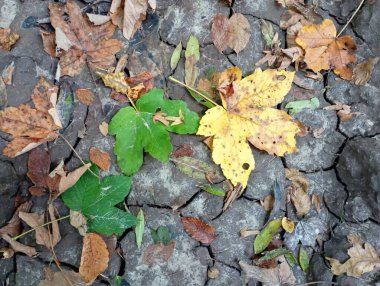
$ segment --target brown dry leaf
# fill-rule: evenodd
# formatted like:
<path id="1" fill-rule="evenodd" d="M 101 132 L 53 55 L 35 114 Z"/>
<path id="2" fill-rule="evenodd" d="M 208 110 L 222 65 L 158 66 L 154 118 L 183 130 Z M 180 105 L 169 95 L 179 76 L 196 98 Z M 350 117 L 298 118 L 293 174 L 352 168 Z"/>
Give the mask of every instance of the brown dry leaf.
<path id="1" fill-rule="evenodd" d="M 40 34 L 42 38 L 43 43 L 44 51 L 52 57 L 56 57 L 56 46 L 55 33 L 53 32 L 40 31 Z"/>
<path id="2" fill-rule="evenodd" d="M 356 44 L 352 37 L 347 35 L 337 38 L 336 28 L 332 20 L 326 19 L 320 24 L 313 24 L 308 26 L 304 26 L 298 33 L 296 40 L 296 43 L 302 47 L 305 51 L 305 56 L 304 60 L 309 68 L 315 72 L 318 72 L 322 70 L 329 70 L 330 68 L 334 69 L 334 72 L 342 78 L 348 80 L 352 79 L 352 69 L 348 66 L 356 62 L 356 54 L 355 56 Z"/>
<path id="3" fill-rule="evenodd" d="M 85 236 L 87 232 L 88 229 L 87 224 L 87 220 L 85 216 L 83 216 L 81 212 L 77 211 L 70 210 L 70 224 L 76 228 L 77 228 L 80 235 Z"/>
<path id="4" fill-rule="evenodd" d="M 3 49 L 9 51 L 11 50 L 12 45 L 14 45 L 19 38 L 20 36 L 16 33 L 12 33 L 10 28 L 0 28 L 0 49 Z"/>
<path id="5" fill-rule="evenodd" d="M 124 71 L 125 68 L 128 60 L 128 54 L 123 54 L 119 59 L 115 68 L 114 73 L 118 73 Z"/>
<path id="6" fill-rule="evenodd" d="M 312 197 L 311 201 L 314 205 L 318 214 L 319 214 L 321 210 L 321 206 L 322 200 L 320 195 L 317 195 L 313 194 Z"/>
<path id="7" fill-rule="evenodd" d="M 148 7 L 148 3 L 153 10 L 156 8 L 156 0 L 137 0 L 133 1 L 117 0 L 113 0 L 111 5 L 110 12 L 111 18 L 113 23 L 123 30 L 123 36 L 129 40 L 133 37 L 136 32 L 140 27 L 143 21 L 145 20 Z"/>
<path id="8" fill-rule="evenodd" d="M 247 229 L 246 227 L 240 230 L 240 236 L 243 238 L 247 237 L 252 236 L 258 235 L 260 232 L 260 230 L 253 230 Z"/>
<path id="9" fill-rule="evenodd" d="M 47 276 L 45 272 L 45 279 L 40 281 L 38 285 L 39 286 L 58 286 L 79 285 L 83 285 L 84 283 L 82 276 L 80 274 L 73 271 L 64 270 L 62 271 L 54 272 Z"/>
<path id="10" fill-rule="evenodd" d="M 100 169 L 104 171 L 108 170 L 111 164 L 110 157 L 109 153 L 106 152 L 100 149 L 93 147 L 91 147 L 90 150 L 90 160 L 97 165 Z"/>
<path id="11" fill-rule="evenodd" d="M 102 273 L 107 269 L 109 260 L 109 253 L 106 244 L 100 235 L 94 233 L 86 234 L 83 240 L 83 245 L 80 265 L 79 272 L 88 284 L 90 284 Z"/>
<path id="12" fill-rule="evenodd" d="M 10 244 L 10 245 L 15 252 L 20 252 L 25 254 L 30 257 L 36 256 L 38 254 L 35 248 L 22 244 L 17 241 L 12 239 L 8 234 L 2 234 L 1 237 Z"/>
<path id="13" fill-rule="evenodd" d="M 228 19 L 228 17 L 219 13 L 214 16 L 213 21 L 211 33 L 212 33 L 212 38 L 215 46 L 219 51 L 221 53 L 228 47 L 232 48 L 237 54 L 245 48 L 249 41 L 251 28 L 249 23 L 247 19 L 243 14 L 237 13 L 233 14 L 231 18 Z"/>
<path id="14" fill-rule="evenodd" d="M 108 134 L 108 123 L 104 121 L 99 125 L 99 129 L 101 133 L 103 136 L 107 136 Z"/>
<path id="15" fill-rule="evenodd" d="M 75 92 L 76 96 L 77 96 L 79 101 L 83 104 L 89 106 L 93 104 L 96 100 L 96 97 L 93 92 L 89 89 L 77 89 Z"/>
<path id="16" fill-rule="evenodd" d="M 0 228 L 0 235 L 7 234 L 13 237 L 14 236 L 18 235 L 21 231 L 21 221 L 19 217 L 19 213 L 22 212 L 29 212 L 32 206 L 32 201 L 28 201 L 24 203 L 20 204 L 9 221 L 8 224 Z"/>
<path id="17" fill-rule="evenodd" d="M 339 260 L 327 257 L 326 258 L 330 263 L 332 271 L 334 275 L 340 275 L 346 273 L 348 276 L 359 277 L 363 274 L 371 271 L 377 268 L 380 268 L 380 258 L 374 247 L 368 243 L 364 243 L 364 248 L 362 243 L 359 239 L 351 237 L 348 237 L 353 245 L 348 251 L 349 259 L 345 262 L 343 264 L 339 262 Z"/>
<path id="18" fill-rule="evenodd" d="M 90 13 L 86 13 L 90 21 L 96 26 L 102 25 L 106 23 L 111 20 L 111 17 L 106 15 L 94 14 Z"/>
<path id="19" fill-rule="evenodd" d="M 308 180 L 304 177 L 302 173 L 295 169 L 285 169 L 285 174 L 286 178 L 292 181 L 292 185 L 289 192 L 290 198 L 292 202 L 296 209 L 298 216 L 303 216 L 308 213 L 311 207 L 311 201 L 309 196 L 307 192 L 308 192 L 309 184 Z"/>
<path id="20" fill-rule="evenodd" d="M 371 77 L 374 67 L 378 62 L 380 58 L 380 57 L 376 57 L 374 58 L 370 58 L 356 65 L 353 70 L 352 82 L 356 85 L 363 85 L 367 84 L 367 83 Z"/>
<path id="21" fill-rule="evenodd" d="M 333 102 L 336 104 L 325 107 L 324 108 L 324 109 L 329 110 L 336 110 L 337 112 L 337 114 L 342 122 L 343 122 L 350 120 L 354 115 L 358 115 L 361 113 L 357 112 L 351 112 L 351 107 L 348 105 L 344 104 L 340 102 Z"/>
<path id="22" fill-rule="evenodd" d="M 181 220 L 182 223 L 185 231 L 189 236 L 198 241 L 204 244 L 209 244 L 213 242 L 216 238 L 216 233 L 215 228 L 209 225 L 201 220 L 197 218 L 189 217 L 182 217 Z"/>
<path id="23" fill-rule="evenodd" d="M 13 76 L 15 68 L 14 62 L 11 63 L 11 64 L 4 68 L 4 69 L 1 76 L 3 81 L 5 85 L 11 85 L 12 83 Z"/>
<path id="24" fill-rule="evenodd" d="M 59 54 L 60 59 L 59 63 L 61 75 L 66 75 L 73 76 L 79 74 L 86 64 L 93 69 L 99 68 L 106 69 L 112 66 L 115 61 L 115 55 L 122 47 L 122 42 L 116 39 L 110 39 L 114 32 L 115 26 L 110 22 L 100 26 L 95 26 L 89 21 L 87 17 L 83 17 L 79 6 L 72 0 L 68 0 L 66 4 L 49 3 L 51 25 L 56 29 L 56 40 L 57 46 L 62 48 Z"/>
<path id="25" fill-rule="evenodd" d="M 161 243 L 159 244 L 153 244 L 146 247 L 143 254 L 142 259 L 143 264 L 150 266 L 156 263 L 162 263 L 168 261 L 172 256 L 173 255 L 176 243 L 173 239 L 169 244 L 165 245 Z"/>
<path id="26" fill-rule="evenodd" d="M 13 257 L 15 252 L 12 248 L 8 247 L 9 248 L 1 248 L 0 250 L 0 254 L 1 252 L 4 259 L 8 259 Z"/>
<path id="27" fill-rule="evenodd" d="M 177 150 L 173 152 L 171 156 L 175 158 L 178 158 L 186 156 L 188 157 L 192 157 L 194 152 L 191 146 L 187 144 L 182 144 Z"/>
<path id="28" fill-rule="evenodd" d="M 265 197 L 264 200 L 260 201 L 260 202 L 263 207 L 265 211 L 271 211 L 273 208 L 274 202 L 275 200 L 273 195 L 269 195 Z"/>
<path id="29" fill-rule="evenodd" d="M 51 223 L 51 227 L 52 231 L 44 227 L 40 226 L 44 224 L 44 215 L 42 214 L 32 213 L 20 212 L 19 217 L 27 224 L 31 227 L 35 229 L 36 241 L 37 244 L 43 245 L 49 249 L 51 249 L 59 242 L 61 238 L 59 230 L 59 226 L 54 213 L 55 211 L 53 205 L 49 203 L 48 210 Z"/>
<path id="30" fill-rule="evenodd" d="M 268 269 L 259 267 L 252 265 L 247 264 L 243 262 L 238 262 L 243 271 L 246 278 L 252 278 L 258 281 L 263 283 L 263 286 L 284 285 L 295 285 L 296 281 L 295 277 L 284 256 L 280 256 L 276 259 L 278 264 L 276 268 L 270 268 Z"/>
<path id="31" fill-rule="evenodd" d="M 285 217 L 283 217 L 281 223 L 283 228 L 286 232 L 291 233 L 294 231 L 295 227 L 294 221 L 292 221 L 292 220 Z"/>
<path id="32" fill-rule="evenodd" d="M 28 160 L 28 170 L 27 174 L 28 178 L 32 181 L 34 185 L 28 190 L 31 191 L 36 192 L 38 188 L 47 188 L 48 184 L 47 180 L 50 180 L 48 176 L 50 169 L 50 164 L 51 162 L 49 153 L 45 149 L 41 148 L 35 148 L 29 153 Z"/>
<path id="33" fill-rule="evenodd" d="M 323 133 L 325 130 L 324 128 L 316 128 L 315 130 L 314 128 L 312 132 L 313 136 L 313 137 L 317 138 L 321 138 Z"/>
<path id="34" fill-rule="evenodd" d="M 36 109 L 32 108 L 29 105 L 23 104 L 18 107 L 9 107 L 1 111 L 0 112 L 0 130 L 10 134 L 13 136 L 13 140 L 3 149 L 3 154 L 12 158 L 29 151 L 41 144 L 55 139 L 59 136 L 56 131 L 62 127 L 56 110 L 57 94 L 58 87 L 51 84 L 41 77 L 33 92 L 32 99 Z"/>
<path id="35" fill-rule="evenodd" d="M 302 137 L 306 136 L 309 132 L 310 131 L 310 127 L 309 127 L 305 125 L 300 121 L 296 121 L 297 125 L 298 126 L 300 131 L 297 134 L 297 136 Z"/>

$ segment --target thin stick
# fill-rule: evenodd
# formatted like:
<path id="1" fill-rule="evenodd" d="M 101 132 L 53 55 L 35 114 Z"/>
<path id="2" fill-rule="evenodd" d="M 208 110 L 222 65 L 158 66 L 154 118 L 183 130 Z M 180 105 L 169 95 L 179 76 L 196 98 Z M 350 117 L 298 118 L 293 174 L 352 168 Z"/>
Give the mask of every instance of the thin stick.
<path id="1" fill-rule="evenodd" d="M 19 235 L 12 238 L 12 240 L 16 240 L 27 234 L 32 232 L 36 230 L 47 225 L 53 224 L 51 223 L 59 221 L 65 219 L 66 219 L 70 217 L 70 215 L 68 215 L 51 221 L 43 224 L 27 231 L 23 233 L 22 233 Z"/>
<path id="2" fill-rule="evenodd" d="M 353 14 L 345 25 L 338 34 L 337 36 L 338 38 L 347 27 L 349 24 L 353 19 L 360 9 L 363 4 L 364 4 L 365 0 L 362 0 L 361 2 Z"/>
<path id="3" fill-rule="evenodd" d="M 75 149 L 70 143 L 63 135 L 59 134 L 59 135 L 65 142 L 70 148 L 81 162 L 83 165 L 84 167 L 86 164 L 80 156 L 76 151 Z M 101 178 L 90 169 L 88 169 L 89 172 L 99 179 Z"/>
<path id="4" fill-rule="evenodd" d="M 102 113 L 103 114 L 104 114 L 103 105 L 101 99 L 100 92 L 98 86 L 94 77 L 88 61 L 86 58 L 86 65 L 90 74 L 92 80 L 94 85 L 95 85 L 97 97 L 98 97 Z"/>
<path id="5" fill-rule="evenodd" d="M 204 99 L 208 101 L 216 106 L 220 106 L 220 105 L 211 99 L 201 93 L 195 89 L 176 79 L 170 76 L 169 79 L 170 80 L 190 90 L 194 92 L 200 96 Z"/>

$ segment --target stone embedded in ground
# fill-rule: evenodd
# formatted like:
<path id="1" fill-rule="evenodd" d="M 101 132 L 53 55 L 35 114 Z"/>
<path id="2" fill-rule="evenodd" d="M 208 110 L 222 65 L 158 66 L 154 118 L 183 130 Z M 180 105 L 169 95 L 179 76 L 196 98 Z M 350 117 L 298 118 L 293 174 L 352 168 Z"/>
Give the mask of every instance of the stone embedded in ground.
<path id="1" fill-rule="evenodd" d="M 337 1 L 325 0 L 320 0 L 318 3 L 318 8 L 322 10 L 323 11 L 328 11 L 330 15 L 330 17 L 334 17 L 334 16 L 338 18 L 340 22 L 344 23 L 347 22 L 352 13 L 358 6 L 360 2 L 360 0 Z"/>
<path id="2" fill-rule="evenodd" d="M 251 15 L 259 19 L 262 19 L 279 24 L 281 14 L 285 12 L 285 9 L 282 8 L 280 4 L 276 3 L 275 1 L 261 0 L 235 0 L 233 8 L 234 12 L 246 14 Z"/>
<path id="3" fill-rule="evenodd" d="M 29 257 L 16 254 L 16 261 L 17 269 L 20 269 L 16 273 L 16 286 L 37 286 L 40 281 L 44 279 L 44 269 L 47 265 L 44 264 L 38 260 L 34 258 Z"/>
<path id="4" fill-rule="evenodd" d="M 200 218 L 202 220 L 207 222 L 211 220 L 221 213 L 223 206 L 223 197 L 219 197 L 208 193 L 203 191 L 197 195 L 189 204 L 180 210 L 183 216 L 187 216 Z"/>
<path id="5" fill-rule="evenodd" d="M 209 257 L 199 257 L 199 249 L 196 247 L 199 243 L 187 235 L 184 231 L 178 214 L 165 209 L 148 207 L 143 208 L 146 224 L 144 231 L 142 246 L 139 250 L 136 245 L 134 232 L 129 232 L 120 242 L 126 262 L 124 278 L 132 285 L 155 285 L 159 286 L 163 285 L 167 286 L 176 285 L 205 285 L 207 278 L 207 261 L 212 259 Z M 149 266 L 144 264 L 143 259 L 143 253 L 149 245 L 153 244 L 153 240 L 150 233 L 151 229 L 156 229 L 161 226 L 165 226 L 169 228 L 172 238 L 176 242 L 173 254 L 167 262 L 156 262 Z"/>
<path id="6" fill-rule="evenodd" d="M 9 221 L 13 214 L 14 210 L 14 202 L 15 198 L 14 197 L 18 189 L 18 183 L 17 185 L 18 180 L 17 176 L 13 167 L 9 162 L 4 161 L 0 161 L 0 202 L 6 202 L 0 209 L 0 226 L 2 226 Z"/>
<path id="7" fill-rule="evenodd" d="M 322 255 L 319 255 L 314 253 L 311 257 L 310 260 L 310 267 L 307 273 L 307 280 L 308 282 L 319 281 L 332 281 L 333 277 L 333 275 L 330 269 L 326 264 Z"/>
<path id="8" fill-rule="evenodd" d="M 215 259 L 228 265 L 238 267 L 238 261 L 242 261 L 249 262 L 253 255 L 253 236 L 242 238 L 240 236 L 240 231 L 244 228 L 259 230 L 263 226 L 266 213 L 263 208 L 257 203 L 241 198 L 233 203 L 223 214 L 212 222 L 212 225 L 216 228 L 218 236 L 216 240 L 210 245 Z"/>
<path id="9" fill-rule="evenodd" d="M 273 194 L 273 188 L 276 180 L 279 182 L 280 186 L 284 186 L 285 181 L 285 177 L 284 168 L 280 158 L 270 155 L 262 151 L 257 150 L 253 150 L 253 154 L 255 161 L 255 168 L 252 172 L 249 179 L 247 187 L 244 193 L 245 196 L 254 199 L 264 199 L 264 197 L 270 194 Z"/>
<path id="10" fill-rule="evenodd" d="M 163 40 L 171 44 L 176 45 L 181 41 L 185 47 L 188 39 L 191 34 L 197 37 L 201 45 L 212 43 L 211 34 L 211 23 L 215 14 L 220 13 L 225 15 L 229 15 L 229 8 L 220 1 L 215 1 L 202 0 L 198 1 L 183 1 L 178 5 L 169 6 L 164 15 L 161 23 L 160 34 Z"/>
<path id="11" fill-rule="evenodd" d="M 364 138 L 358 137 L 348 141 L 341 155 L 337 166 L 337 170 L 342 181 L 346 184 L 349 195 L 348 201 L 345 207 L 345 213 L 347 217 L 353 220 L 364 220 L 370 217 L 376 220 L 380 220 L 380 210 L 378 202 L 380 186 L 378 175 L 380 171 L 380 153 L 379 155 L 380 135 L 370 138 Z"/>
<path id="12" fill-rule="evenodd" d="M 242 285 L 242 279 L 239 272 L 234 268 L 225 265 L 219 262 L 215 262 L 213 268 L 215 268 L 219 271 L 219 275 L 215 278 L 213 279 L 209 279 L 207 285 L 210 286 L 216 286 L 225 285 L 234 286 L 238 286 Z"/>
<path id="13" fill-rule="evenodd" d="M 0 261 L 0 281 L 5 281 L 9 276 L 15 269 L 15 259 L 14 257 L 6 259 L 4 258 L 3 257 Z"/>
<path id="14" fill-rule="evenodd" d="M 324 128 L 320 138 L 315 138 L 311 132 L 304 137 L 297 137 L 297 145 L 299 152 L 286 155 L 285 158 L 288 167 L 299 169 L 305 171 L 310 171 L 329 168 L 333 165 L 341 146 L 345 140 L 344 136 L 335 130 L 337 125 L 337 119 L 335 111 L 322 110 L 318 109 L 314 110 L 307 109 L 293 115 L 294 118 L 300 121 L 305 125 L 309 126 L 313 130 Z"/>

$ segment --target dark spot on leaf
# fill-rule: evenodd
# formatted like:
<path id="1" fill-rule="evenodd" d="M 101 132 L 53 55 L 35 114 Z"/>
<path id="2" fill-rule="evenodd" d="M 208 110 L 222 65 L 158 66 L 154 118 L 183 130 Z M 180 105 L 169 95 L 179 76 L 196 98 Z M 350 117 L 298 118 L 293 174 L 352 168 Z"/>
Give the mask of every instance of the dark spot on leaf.
<path id="1" fill-rule="evenodd" d="M 244 170 L 248 170 L 250 166 L 248 163 L 244 163 L 242 166 L 242 167 Z"/>
<path id="2" fill-rule="evenodd" d="M 282 75 L 280 76 L 275 77 L 278 79 L 276 80 L 283 81 L 286 77 Z"/>

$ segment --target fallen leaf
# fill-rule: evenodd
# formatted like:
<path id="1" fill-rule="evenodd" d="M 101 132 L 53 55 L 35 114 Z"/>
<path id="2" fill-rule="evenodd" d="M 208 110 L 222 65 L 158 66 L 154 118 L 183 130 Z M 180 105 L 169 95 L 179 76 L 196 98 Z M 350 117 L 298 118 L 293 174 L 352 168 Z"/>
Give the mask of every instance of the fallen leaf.
<path id="1" fill-rule="evenodd" d="M 261 232 L 258 230 L 252 230 L 245 228 L 244 228 L 240 230 L 240 236 L 243 238 L 251 236 L 255 236 L 259 234 Z"/>
<path id="2" fill-rule="evenodd" d="M 316 128 L 315 130 L 314 128 L 312 132 L 313 136 L 313 137 L 318 138 L 322 138 L 322 135 L 325 130 L 324 128 Z"/>
<path id="3" fill-rule="evenodd" d="M 211 33 L 212 33 L 212 38 L 215 46 L 219 51 L 221 53 L 228 47 L 232 48 L 237 54 L 245 48 L 249 41 L 251 32 L 251 28 L 249 23 L 247 19 L 243 14 L 237 13 L 233 14 L 231 18 L 219 13 L 214 16 L 213 21 Z"/>
<path id="4" fill-rule="evenodd" d="M 320 214 L 321 208 L 321 206 L 322 200 L 320 195 L 317 195 L 313 194 L 312 196 L 311 203 L 314 204 L 315 207 L 318 214 Z"/>
<path id="5" fill-rule="evenodd" d="M 300 100 L 288 102 L 285 107 L 289 109 L 291 113 L 295 114 L 300 112 L 304 109 L 315 109 L 319 107 L 320 105 L 319 99 L 315 97 L 311 98 L 313 99 L 307 100 Z"/>
<path id="6" fill-rule="evenodd" d="M 78 285 L 82 285 L 84 282 L 82 277 L 79 273 L 72 271 L 67 270 L 63 270 L 63 271 L 54 272 L 48 278 L 45 274 L 45 279 L 40 281 L 38 285 L 39 286 L 57 286 Z"/>
<path id="7" fill-rule="evenodd" d="M 54 32 L 39 31 L 42 39 L 44 51 L 52 57 L 56 57 L 56 41 L 55 39 L 56 37 Z"/>
<path id="8" fill-rule="evenodd" d="M 86 218 L 89 231 L 100 233 L 105 235 L 120 234 L 136 224 L 136 218 L 132 215 L 114 206 L 123 201 L 130 191 L 131 183 L 131 178 L 124 176 L 110 176 L 106 177 L 102 180 L 99 179 L 99 170 L 94 164 L 91 168 L 92 173 L 88 170 L 73 186 L 62 194 L 62 198 L 65 204 L 72 210 L 81 212 Z M 90 192 L 91 196 L 88 195 Z"/>
<path id="9" fill-rule="evenodd" d="M 91 147 L 90 150 L 90 160 L 97 165 L 100 169 L 104 171 L 108 170 L 111 165 L 110 157 L 109 153 L 106 152 L 100 149 L 93 147 Z"/>
<path id="10" fill-rule="evenodd" d="M 14 45 L 20 37 L 17 33 L 12 33 L 10 28 L 0 28 L 0 48 L 9 51 L 11 50 L 12 45 Z"/>
<path id="11" fill-rule="evenodd" d="M 1 111 L 0 112 L 0 130 L 12 135 L 13 139 L 3 150 L 4 155 L 12 158 L 29 151 L 41 144 L 55 139 L 59 136 L 56 131 L 62 127 L 56 109 L 57 95 L 58 87 L 55 86 L 46 81 L 45 79 L 41 78 L 33 90 L 32 99 L 36 109 L 32 108 L 29 105 L 23 104 L 18 107 L 8 107 Z"/>
<path id="12" fill-rule="evenodd" d="M 189 217 L 182 217 L 181 219 L 185 232 L 194 239 L 204 244 L 211 244 L 216 238 L 216 233 L 215 228 L 197 218 Z"/>
<path id="13" fill-rule="evenodd" d="M 213 136 L 212 157 L 215 163 L 220 165 L 226 178 L 230 180 L 235 187 L 241 184 L 243 190 L 247 185 L 249 176 L 255 166 L 251 148 L 248 144 L 247 140 L 257 148 L 279 156 L 297 151 L 295 136 L 299 129 L 297 125 L 285 111 L 269 108 L 281 102 L 289 90 L 294 76 L 294 72 L 278 71 L 271 69 L 263 71 L 259 68 L 252 74 L 241 80 L 241 72 L 237 67 L 227 70 L 221 75 L 219 89 L 224 107 L 218 106 L 209 109 L 201 119 L 197 134 L 205 136 Z"/>
<path id="14" fill-rule="evenodd" d="M 161 226 L 156 229 L 157 230 L 151 229 L 151 235 L 154 242 L 154 244 L 162 244 L 167 245 L 171 242 L 172 238 L 168 227 L 164 226 Z"/>
<path id="15" fill-rule="evenodd" d="M 274 201 L 274 197 L 273 195 L 269 195 L 265 197 L 264 200 L 260 201 L 260 202 L 263 207 L 265 211 L 271 211 L 273 208 L 274 203 L 275 199 Z"/>
<path id="16" fill-rule="evenodd" d="M 197 38 L 195 36 L 191 35 L 187 43 L 185 54 L 185 84 L 191 87 L 195 86 L 195 83 L 199 73 L 199 69 L 196 65 L 200 58 L 199 46 L 199 42 Z"/>
<path id="17" fill-rule="evenodd" d="M 13 62 L 6 67 L 4 69 L 1 76 L 3 81 L 5 85 L 10 85 L 12 84 L 12 80 L 15 68 L 14 62 Z"/>
<path id="18" fill-rule="evenodd" d="M 326 258 L 329 262 L 331 266 L 331 270 L 334 275 L 340 275 L 345 273 L 349 276 L 355 277 L 359 277 L 363 274 L 371 271 L 377 268 L 380 268 L 380 258 L 374 247 L 368 243 L 364 243 L 364 244 L 360 241 L 351 241 L 354 242 L 352 247 L 348 249 L 348 254 L 350 258 L 346 262 L 342 263 L 335 259 L 327 257 Z"/>
<path id="19" fill-rule="evenodd" d="M 142 242 L 144 230 L 145 221 L 144 216 L 142 209 L 140 209 L 137 215 L 137 222 L 135 228 L 136 243 L 138 247 L 138 249 L 140 249 Z"/>
<path id="20" fill-rule="evenodd" d="M 93 92 L 89 89 L 77 89 L 75 92 L 76 96 L 77 96 L 79 101 L 83 104 L 89 106 L 93 104 L 96 100 L 96 97 Z"/>
<path id="21" fill-rule="evenodd" d="M 285 217 L 283 217 L 282 220 L 282 226 L 285 231 L 289 233 L 292 233 L 294 231 L 295 227 L 294 221 L 292 221 L 292 220 Z"/>
<path id="22" fill-rule="evenodd" d="M 284 285 L 292 285 L 296 283 L 296 280 L 293 273 L 286 260 L 283 255 L 277 258 L 278 266 L 275 268 L 271 268 L 269 269 L 257 267 L 258 266 L 249 265 L 243 262 L 239 262 L 240 267 L 241 267 L 246 278 L 251 278 L 258 281 L 263 283 L 263 286 Z"/>
<path id="23" fill-rule="evenodd" d="M 34 186 L 29 189 L 31 193 L 31 188 L 47 188 L 48 184 L 47 180 L 49 179 L 48 175 L 50 170 L 50 157 L 49 153 L 45 150 L 41 148 L 35 148 L 29 153 L 28 160 L 28 170 L 27 175 L 29 179 L 33 182 Z M 36 189 L 33 191 L 37 191 Z"/>
<path id="24" fill-rule="evenodd" d="M 75 227 L 78 231 L 80 235 L 85 236 L 87 232 L 88 228 L 87 224 L 87 220 L 85 216 L 80 212 L 78 211 L 70 210 L 70 224 Z"/>
<path id="25" fill-rule="evenodd" d="M 297 215 L 301 217 L 307 214 L 309 211 L 311 207 L 311 203 L 310 198 L 306 192 L 302 190 L 302 189 L 294 187 L 290 189 L 290 197 L 292 202 L 296 209 L 297 213 Z"/>
<path id="26" fill-rule="evenodd" d="M 172 70 L 176 70 L 175 69 L 177 66 L 181 56 L 182 48 L 182 43 L 180 42 L 176 47 L 172 54 L 170 62 L 170 66 Z"/>
<path id="27" fill-rule="evenodd" d="M 115 55 L 122 47 L 122 42 L 116 39 L 110 39 L 114 32 L 115 26 L 110 22 L 100 26 L 95 26 L 91 24 L 87 17 L 83 17 L 79 6 L 72 0 L 68 0 L 66 4 L 56 3 L 50 3 L 49 7 L 51 24 L 59 34 L 70 42 L 68 50 L 62 49 L 59 53 L 59 65 L 61 75 L 66 75 L 73 76 L 79 74 L 86 64 L 95 71 L 98 68 L 107 69 L 113 65 L 115 60 Z M 61 44 L 57 42 L 57 47 Z"/>
<path id="28" fill-rule="evenodd" d="M 172 257 L 175 247 L 176 243 L 173 239 L 169 244 L 165 245 L 161 243 L 159 244 L 153 244 L 146 247 L 143 254 L 142 259 L 143 264 L 150 266 L 156 263 L 162 263 L 167 261 Z"/>
<path id="29" fill-rule="evenodd" d="M 299 30 L 298 35 L 295 42 L 305 50 L 305 56 L 304 60 L 309 68 L 315 72 L 318 72 L 322 70 L 329 70 L 330 68 L 334 69 L 334 72 L 342 78 L 348 80 L 352 79 L 352 70 L 348 65 L 356 62 L 356 57 L 355 53 L 356 47 L 355 41 L 348 35 L 337 38 L 336 28 L 332 20 L 326 19 L 320 24 L 314 24 L 306 26 Z"/>
<path id="30" fill-rule="evenodd" d="M 0 228 L 0 235 L 7 234 L 13 237 L 21 233 L 21 221 L 19 215 L 20 212 L 29 212 L 32 206 L 32 201 L 28 201 L 18 206 L 12 217 L 6 225 Z"/>
<path id="31" fill-rule="evenodd" d="M 300 246 L 299 253 L 299 263 L 301 267 L 302 270 L 306 273 L 309 267 L 310 263 L 309 259 L 308 254 L 304 247 Z"/>
<path id="32" fill-rule="evenodd" d="M 111 17 L 106 15 L 94 14 L 90 13 L 86 13 L 90 21 L 91 22 L 96 26 L 102 25 L 106 23 L 111 20 Z"/>
<path id="33" fill-rule="evenodd" d="M 15 252 L 12 248 L 8 247 L 9 248 L 2 248 L 0 249 L 0 253 L 2 253 L 2 258 L 4 259 L 8 259 L 13 257 Z"/>
<path id="34" fill-rule="evenodd" d="M 266 249 L 281 226 L 282 224 L 282 219 L 278 218 L 280 219 L 275 219 L 268 222 L 258 235 L 256 237 L 254 241 L 254 253 L 256 254 L 260 253 Z"/>
<path id="35" fill-rule="evenodd" d="M 37 244 L 43 245 L 49 249 L 51 249 L 60 241 L 61 237 L 59 231 L 59 227 L 54 213 L 55 211 L 53 205 L 49 203 L 48 210 L 51 223 L 51 233 L 49 228 L 41 227 L 44 223 L 44 215 L 42 214 L 32 213 L 20 212 L 19 217 L 27 224 L 32 228 L 35 229 L 36 241 Z"/>
<path id="36" fill-rule="evenodd" d="M 310 127 L 309 127 L 305 125 L 300 121 L 296 121 L 297 124 L 300 130 L 297 134 L 297 136 L 301 137 L 305 137 L 309 132 L 310 131 Z"/>
<path id="37" fill-rule="evenodd" d="M 1 76 L 0 78 L 0 109 L 2 109 L 6 107 L 8 103 L 8 98 L 7 89 L 5 84 Z"/>
<path id="38" fill-rule="evenodd" d="M 104 121 L 99 125 L 99 129 L 101 133 L 103 136 L 107 136 L 108 134 L 108 123 Z"/>
<path id="39" fill-rule="evenodd" d="M 329 110 L 336 110 L 341 122 L 345 122 L 350 120 L 355 115 L 360 115 L 360 113 L 358 112 L 351 112 L 351 107 L 348 105 L 344 104 L 340 102 L 333 102 L 336 104 L 325 107 L 324 108 L 324 109 Z"/>
<path id="40" fill-rule="evenodd" d="M 114 73 L 118 73 L 124 71 L 126 67 L 128 59 L 128 54 L 123 54 L 119 59 L 114 71 Z"/>
<path id="41" fill-rule="evenodd" d="M 93 233 L 88 233 L 83 239 L 83 245 L 80 265 L 79 272 L 88 284 L 92 284 L 93 281 L 102 273 L 107 269 L 109 260 L 109 253 L 106 244 L 100 235 Z"/>
<path id="42" fill-rule="evenodd" d="M 226 193 L 224 189 L 218 186 L 213 185 L 209 184 L 204 184 L 199 186 L 201 190 L 205 191 L 209 193 L 217 196 L 222 197 L 226 196 Z"/>
<path id="43" fill-rule="evenodd" d="M 175 158 L 186 157 L 192 157 L 193 155 L 193 150 L 191 146 L 187 144 L 183 144 L 176 150 L 170 155 Z"/>
<path id="44" fill-rule="evenodd" d="M 212 267 L 208 269 L 207 273 L 207 277 L 210 279 L 214 279 L 218 278 L 220 274 L 219 270 L 215 267 Z"/>
<path id="45" fill-rule="evenodd" d="M 22 244 L 21 243 L 17 241 L 12 239 L 8 234 L 2 234 L 1 236 L 5 241 L 9 243 L 9 244 L 15 252 L 20 252 L 25 254 L 30 257 L 36 256 L 38 254 L 35 248 Z"/>
<path id="46" fill-rule="evenodd" d="M 366 85 L 369 80 L 371 77 L 374 67 L 378 62 L 380 58 L 380 57 L 377 57 L 373 58 L 369 58 L 361 63 L 356 65 L 353 70 L 352 82 L 356 85 Z"/>

